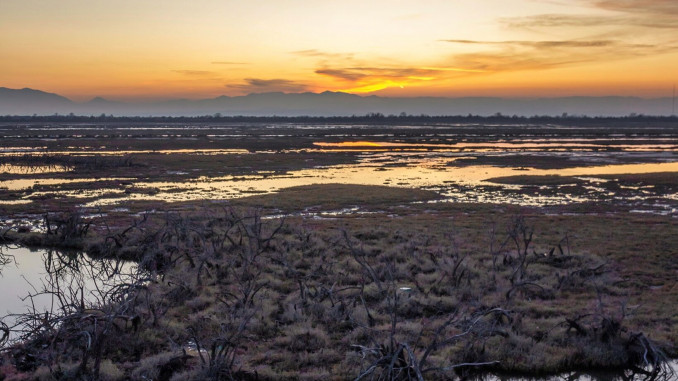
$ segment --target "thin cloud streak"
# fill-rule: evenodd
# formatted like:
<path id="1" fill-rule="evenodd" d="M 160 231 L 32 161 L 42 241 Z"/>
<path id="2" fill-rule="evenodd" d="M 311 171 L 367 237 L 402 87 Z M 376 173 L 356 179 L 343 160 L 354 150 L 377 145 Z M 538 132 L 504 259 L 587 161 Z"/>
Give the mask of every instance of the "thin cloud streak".
<path id="1" fill-rule="evenodd" d="M 542 14 L 530 16 L 511 18 L 504 18 L 500 19 L 500 23 L 510 28 L 521 29 L 556 28 L 582 28 L 621 27 L 626 29 L 631 27 L 653 29 L 673 29 L 678 28 L 678 18 L 665 15 L 654 15 L 654 17 L 624 16 L 615 15 L 613 16 L 602 16 L 559 14 Z"/>
<path id="2" fill-rule="evenodd" d="M 306 49 L 308 50 L 291 51 L 290 54 L 303 57 L 317 58 L 322 59 L 345 60 L 352 60 L 356 54 L 352 53 L 333 53 L 320 50 L 316 49 Z"/>
<path id="3" fill-rule="evenodd" d="M 316 70 L 315 73 L 341 81 L 346 85 L 339 90 L 354 93 L 368 93 L 391 88 L 403 88 L 431 81 L 438 81 L 481 72 L 483 70 L 473 69 L 468 69 L 457 67 L 445 67 L 429 66 L 427 67 L 354 67 L 332 68 L 325 67 Z"/>
<path id="4" fill-rule="evenodd" d="M 498 21 L 509 27 L 522 29 L 567 27 L 584 28 L 601 28 L 618 27 L 622 35 L 630 29 L 639 28 L 648 30 L 659 29 L 678 29 L 678 2 L 674 0 L 580 0 L 584 4 L 595 9 L 612 12 L 604 15 L 598 15 L 582 14 L 578 15 L 568 14 L 541 14 L 522 17 L 504 18 Z"/>
<path id="5" fill-rule="evenodd" d="M 451 65 L 495 72 L 521 71 L 528 70 L 541 70 L 574 65 L 590 62 L 606 61 L 606 62 L 666 53 L 678 50 L 674 45 L 631 44 L 612 40 L 580 40 L 548 41 L 487 41 L 457 40 L 445 40 L 450 43 L 496 47 L 494 50 L 460 54 L 453 56 L 451 60 Z"/>
<path id="6" fill-rule="evenodd" d="M 317 74 L 323 75 L 347 81 L 358 81 L 362 79 L 366 78 L 370 76 L 369 74 L 349 69 L 319 69 L 314 72 Z"/>
<path id="7" fill-rule="evenodd" d="M 674 0 L 592 0 L 593 5 L 602 9 L 636 14 L 641 13 L 657 15 L 669 15 L 678 16 L 678 3 Z"/>
<path id="8" fill-rule="evenodd" d="M 246 93 L 279 92 L 288 92 L 292 93 L 305 91 L 309 88 L 307 84 L 287 79 L 269 79 L 248 78 L 244 79 L 245 83 L 241 84 L 235 84 L 225 85 L 229 88 L 240 90 Z"/>
<path id="9" fill-rule="evenodd" d="M 188 76 L 195 77 L 203 77 L 214 76 L 218 74 L 218 73 L 210 71 L 198 70 L 172 70 L 172 72 Z"/>
<path id="10" fill-rule="evenodd" d="M 457 68 L 453 67 L 423 67 L 422 69 L 434 71 L 452 72 L 471 73 L 481 73 L 485 70 L 473 69 Z"/>
<path id="11" fill-rule="evenodd" d="M 582 0 L 578 3 L 607 12 L 592 14 L 543 14 L 499 19 L 499 23 L 510 29 L 516 29 L 522 32 L 545 34 L 561 34 L 566 33 L 579 36 L 578 38 L 559 40 L 506 40 L 490 41 L 459 39 L 440 40 L 448 43 L 479 47 L 479 51 L 454 55 L 450 60 L 451 65 L 498 72 L 541 70 L 599 62 L 611 62 L 635 58 L 661 55 L 678 51 L 678 40 L 673 33 L 660 33 L 660 30 L 678 29 L 678 3 L 674 0 Z"/>
<path id="12" fill-rule="evenodd" d="M 327 56 L 329 54 L 316 49 L 308 49 L 306 50 L 302 50 L 290 52 L 290 54 L 302 56 L 313 57 L 323 56 Z"/>
<path id="13" fill-rule="evenodd" d="M 617 41 L 607 40 L 579 41 L 575 40 L 569 41 L 568 40 L 562 41 L 486 41 L 464 40 L 440 40 L 446 42 L 462 44 L 479 45 L 498 45 L 496 46 L 508 45 L 521 46 L 539 48 L 570 48 L 593 47 L 602 47 L 616 45 Z"/>
<path id="14" fill-rule="evenodd" d="M 375 78 L 395 80 L 401 80 L 423 78 L 429 80 L 440 76 L 442 72 L 480 72 L 476 69 L 469 69 L 453 67 L 419 67 L 415 68 L 409 67 L 351 67 L 347 68 L 322 68 L 315 71 L 316 74 L 324 75 L 347 81 L 358 81 L 370 78 Z"/>
<path id="15" fill-rule="evenodd" d="M 214 65 L 248 65 L 252 63 L 245 62 L 241 62 L 223 61 L 214 61 L 210 63 Z"/>

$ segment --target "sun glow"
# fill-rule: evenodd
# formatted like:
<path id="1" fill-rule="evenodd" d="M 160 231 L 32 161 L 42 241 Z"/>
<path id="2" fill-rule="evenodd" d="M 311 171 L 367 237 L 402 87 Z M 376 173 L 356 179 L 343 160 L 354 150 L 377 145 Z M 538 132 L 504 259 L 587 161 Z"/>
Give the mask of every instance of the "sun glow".
<path id="1" fill-rule="evenodd" d="M 404 88 L 405 84 L 403 83 L 398 83 L 393 81 L 387 80 L 389 81 L 385 81 L 377 83 L 340 90 L 339 91 L 343 92 L 359 94 L 370 93 L 390 88 L 395 87 Z"/>
<path id="2" fill-rule="evenodd" d="M 487 71 L 488 70 L 474 69 L 455 68 L 441 67 L 423 67 L 422 69 L 426 70 L 435 71 L 446 71 L 453 72 L 472 73 L 486 73 Z"/>

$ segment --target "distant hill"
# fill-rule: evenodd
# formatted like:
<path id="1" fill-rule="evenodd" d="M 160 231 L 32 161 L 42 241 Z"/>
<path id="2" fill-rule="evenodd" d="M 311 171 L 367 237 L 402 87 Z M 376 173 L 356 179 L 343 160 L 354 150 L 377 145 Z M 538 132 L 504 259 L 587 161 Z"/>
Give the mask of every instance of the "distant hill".
<path id="1" fill-rule="evenodd" d="M 626 116 L 632 114 L 659 115 L 670 115 L 672 110 L 672 98 L 604 97 L 515 98 L 477 97 L 445 98 L 441 97 L 420 97 L 398 98 L 374 96 L 361 96 L 338 92 L 308 93 L 261 93 L 235 97 L 223 96 L 215 98 L 194 100 L 180 99 L 158 102 L 115 102 L 98 97 L 84 103 L 77 103 L 59 95 L 31 89 L 10 89 L 0 87 L 0 115 L 37 115 L 66 114 L 90 115 L 111 114 L 117 116 L 191 116 L 219 114 L 226 116 L 242 115 L 251 116 L 340 116 L 363 115 L 370 113 L 395 114 L 406 113 L 412 115 L 477 115 L 486 116 L 496 114 L 526 116 L 542 115 L 557 116 L 563 114 L 597 116 Z"/>
<path id="2" fill-rule="evenodd" d="M 75 110 L 76 104 L 67 98 L 56 94 L 27 88 L 21 89 L 12 89 L 0 87 L 0 114 L 32 115 L 33 114 L 45 115 L 57 113 L 63 113 L 67 110 Z"/>

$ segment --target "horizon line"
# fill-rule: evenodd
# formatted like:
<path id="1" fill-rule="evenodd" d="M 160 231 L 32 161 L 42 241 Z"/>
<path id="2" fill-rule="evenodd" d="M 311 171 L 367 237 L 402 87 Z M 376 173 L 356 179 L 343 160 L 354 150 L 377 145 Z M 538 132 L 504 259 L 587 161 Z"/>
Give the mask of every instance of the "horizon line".
<path id="1" fill-rule="evenodd" d="M 511 115 L 498 112 L 491 115 L 471 114 L 464 115 L 460 114 L 437 115 L 433 114 L 385 114 L 377 112 L 363 114 L 345 115 L 242 115 L 223 115 L 219 113 L 199 115 L 116 115 L 102 113 L 98 115 L 73 114 L 75 113 L 63 114 L 58 113 L 47 115 L 20 115 L 0 114 L 0 121 L 35 120 L 45 121 L 51 119 L 73 119 L 80 120 L 84 119 L 111 120 L 119 119 L 150 120 L 166 119 L 175 120 L 225 120 L 249 119 L 266 120 L 286 120 L 305 119 L 310 121 L 317 120 L 341 120 L 350 121 L 361 120 L 384 121 L 388 122 L 402 120 L 439 120 L 444 119 L 457 120 L 461 119 L 470 120 L 564 120 L 608 120 L 631 121 L 652 119 L 657 120 L 678 120 L 678 115 L 659 115 L 632 113 L 622 116 L 613 116 L 563 113 L 559 115 Z"/>
<path id="2" fill-rule="evenodd" d="M 102 100 L 110 102 L 127 103 L 158 103 L 170 101 L 192 101 L 213 100 L 221 98 L 239 98 L 251 96 L 276 94 L 285 95 L 308 95 L 339 94 L 353 96 L 360 98 L 368 98 L 373 97 L 389 99 L 425 99 L 429 98 L 446 99 L 508 99 L 525 100 L 548 99 L 587 98 L 630 98 L 651 100 L 668 99 L 675 99 L 675 93 L 667 96 L 653 97 L 646 97 L 638 95 L 617 95 L 613 94 L 603 95 L 582 95 L 540 96 L 501 96 L 479 95 L 453 96 L 428 95 L 414 96 L 387 96 L 375 94 L 358 94 L 342 91 L 325 90 L 321 92 L 303 91 L 305 92 L 291 92 L 277 91 L 253 92 L 242 95 L 228 95 L 224 94 L 211 97 L 192 98 L 188 97 L 160 98 L 131 98 L 121 97 L 107 98 L 103 96 L 99 95 L 88 96 L 88 100 L 80 101 L 73 100 L 71 97 L 63 95 L 57 92 L 53 92 L 29 87 L 15 88 L 0 86 L 0 89 L 16 91 L 29 90 L 59 96 L 77 104 L 85 104 L 97 100 Z"/>

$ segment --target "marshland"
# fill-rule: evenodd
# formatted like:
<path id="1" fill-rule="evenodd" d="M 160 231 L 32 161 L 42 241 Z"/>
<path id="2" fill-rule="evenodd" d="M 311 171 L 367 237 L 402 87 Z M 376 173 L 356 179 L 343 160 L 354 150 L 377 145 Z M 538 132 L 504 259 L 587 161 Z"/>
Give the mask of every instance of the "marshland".
<path id="1" fill-rule="evenodd" d="M 1 373 L 8 379 L 177 379 L 524 379 L 676 379 L 673 360 L 678 356 L 678 285 L 678 126 L 675 118 L 459 118 L 387 117 L 373 115 L 362 118 L 151 118 L 4 118 L 0 126 L 0 244 L 3 298 Z"/>

